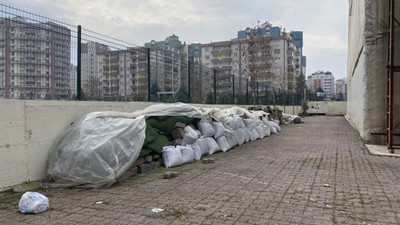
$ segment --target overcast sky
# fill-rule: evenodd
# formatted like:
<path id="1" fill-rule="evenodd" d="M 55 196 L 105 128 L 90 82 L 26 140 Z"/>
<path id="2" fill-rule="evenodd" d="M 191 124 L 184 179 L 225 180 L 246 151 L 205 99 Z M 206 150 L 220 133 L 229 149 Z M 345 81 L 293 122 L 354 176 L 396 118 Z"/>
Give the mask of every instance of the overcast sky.
<path id="1" fill-rule="evenodd" d="M 182 42 L 191 43 L 206 43 L 218 41 L 229 40 L 237 36 L 237 31 L 253 26 L 258 22 L 270 21 L 274 26 L 280 26 L 289 31 L 295 30 L 304 32 L 304 43 L 303 52 L 307 57 L 307 76 L 318 70 L 331 71 L 336 79 L 346 77 L 347 58 L 348 0 L 227 0 L 2 0 L 3 3 L 68 23 L 76 25 L 80 24 L 84 28 L 123 40 L 140 46 L 151 40 L 164 40 L 168 35 L 176 34 Z"/>

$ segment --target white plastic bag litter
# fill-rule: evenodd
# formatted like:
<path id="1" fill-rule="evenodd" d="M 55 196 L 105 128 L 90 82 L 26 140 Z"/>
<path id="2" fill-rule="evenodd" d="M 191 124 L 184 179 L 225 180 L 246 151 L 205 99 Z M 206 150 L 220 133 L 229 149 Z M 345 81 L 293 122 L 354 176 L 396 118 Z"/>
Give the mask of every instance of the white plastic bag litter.
<path id="1" fill-rule="evenodd" d="M 173 146 L 165 146 L 164 148 L 163 146 L 162 155 L 164 164 L 166 168 L 168 168 L 182 165 L 183 164 L 183 160 L 181 151 Z"/>
<path id="2" fill-rule="evenodd" d="M 180 150 L 182 155 L 182 160 L 184 164 L 188 163 L 193 162 L 194 158 L 194 152 L 192 148 L 188 146 L 176 146 L 176 148 Z"/>
<path id="3" fill-rule="evenodd" d="M 213 138 L 209 137 L 205 138 L 205 140 L 206 140 L 209 153 L 210 154 L 214 154 L 216 152 L 221 151 L 221 149 L 217 143 Z"/>
<path id="4" fill-rule="evenodd" d="M 215 131 L 214 138 L 217 139 L 222 136 L 223 136 L 225 131 L 224 127 L 221 122 L 213 122 L 211 123 Z"/>
<path id="5" fill-rule="evenodd" d="M 194 159 L 198 161 L 200 160 L 202 155 L 202 151 L 200 147 L 197 143 L 197 141 L 191 145 L 188 146 L 191 147 L 193 150 L 194 155 Z"/>
<path id="6" fill-rule="evenodd" d="M 222 151 L 225 152 L 230 149 L 230 147 L 227 141 L 225 136 L 221 136 L 215 140 L 217 141 L 217 142 Z"/>
<path id="7" fill-rule="evenodd" d="M 202 155 L 206 155 L 210 153 L 209 152 L 207 142 L 205 139 L 205 138 L 202 137 L 198 139 L 195 143 L 200 147 Z"/>
<path id="8" fill-rule="evenodd" d="M 49 201 L 47 197 L 37 192 L 32 192 L 28 191 L 23 194 L 19 202 L 19 211 L 22 213 L 34 213 L 34 214 L 43 212 L 48 210 L 49 208 Z"/>

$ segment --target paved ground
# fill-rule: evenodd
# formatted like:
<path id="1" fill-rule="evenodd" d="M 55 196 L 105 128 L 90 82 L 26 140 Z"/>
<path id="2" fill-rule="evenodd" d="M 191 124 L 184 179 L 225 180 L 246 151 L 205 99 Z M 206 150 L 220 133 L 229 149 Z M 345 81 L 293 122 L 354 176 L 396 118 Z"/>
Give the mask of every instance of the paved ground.
<path id="1" fill-rule="evenodd" d="M 41 191 L 50 198 L 51 210 L 38 215 L 23 215 L 16 210 L 21 194 L 7 193 L 0 198 L 0 224 L 186 224 L 400 224 L 400 187 L 399 183 L 400 169 L 400 158 L 372 156 L 365 149 L 357 133 L 343 117 L 308 117 L 304 124 L 286 126 L 279 134 L 238 147 L 226 153 L 220 153 L 212 156 L 216 159 L 215 164 L 192 163 L 175 169 L 181 173 L 178 178 L 167 180 L 161 178 L 166 169 L 161 168 L 151 173 L 135 176 L 124 182 L 107 189 L 84 190 L 80 189 L 54 189 Z M 151 212 L 152 208 L 161 208 L 166 211 L 159 213 Z M 101 200 L 102 204 L 95 204 Z"/>

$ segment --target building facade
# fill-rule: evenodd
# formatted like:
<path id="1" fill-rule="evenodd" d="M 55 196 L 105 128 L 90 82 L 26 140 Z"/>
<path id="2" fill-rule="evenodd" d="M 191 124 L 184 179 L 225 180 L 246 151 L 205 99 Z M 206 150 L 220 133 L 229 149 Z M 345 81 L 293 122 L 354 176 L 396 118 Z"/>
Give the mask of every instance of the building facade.
<path id="1" fill-rule="evenodd" d="M 250 93 L 258 88 L 258 92 L 263 93 L 267 90 L 270 91 L 283 91 L 291 93 L 295 91 L 296 79 L 305 69 L 305 60 L 302 55 L 302 48 L 303 44 L 302 37 L 302 32 L 298 31 L 293 35 L 278 27 L 274 27 L 270 23 L 266 22 L 257 29 L 248 28 L 244 30 L 238 31 L 237 38 L 227 41 L 207 43 L 202 45 L 202 61 L 203 65 L 217 71 L 217 92 L 228 94 L 235 90 L 235 95 L 243 95 L 248 89 Z M 266 42 L 259 46 L 254 46 L 258 43 Z M 258 54 L 258 59 L 251 57 Z M 259 49 L 255 51 L 251 48 Z M 255 52 L 250 54 L 248 52 Z"/>
<path id="2" fill-rule="evenodd" d="M 335 81 L 334 77 L 331 72 L 327 71 L 327 72 L 322 71 L 318 71 L 309 76 L 307 76 L 306 84 L 308 89 L 313 93 L 316 93 L 319 88 L 321 88 L 322 89 L 324 93 L 326 98 L 330 99 L 334 97 L 335 92 L 334 91 L 334 81 Z"/>
<path id="3" fill-rule="evenodd" d="M 342 78 L 344 79 L 339 79 L 335 81 L 335 96 L 336 100 L 341 100 L 346 101 L 347 99 L 347 82 L 346 78 Z"/>
<path id="4" fill-rule="evenodd" d="M 7 18 L 0 19 L 0 98 L 40 99 L 68 99 L 71 97 L 70 78 L 71 50 L 70 46 L 71 42 L 71 31 L 66 27 L 51 22 L 39 23 L 31 23 L 20 17 L 16 17 L 11 19 Z"/>

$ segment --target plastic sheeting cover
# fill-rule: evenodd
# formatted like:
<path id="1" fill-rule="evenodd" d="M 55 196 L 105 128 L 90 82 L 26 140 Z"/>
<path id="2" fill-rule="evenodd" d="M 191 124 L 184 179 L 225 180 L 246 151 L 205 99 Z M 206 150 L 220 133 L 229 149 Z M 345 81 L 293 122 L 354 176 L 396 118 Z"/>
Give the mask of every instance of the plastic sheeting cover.
<path id="1" fill-rule="evenodd" d="M 54 187 L 65 187 L 83 185 L 94 187 L 98 187 L 114 183 L 117 178 L 131 166 L 138 157 L 145 138 L 145 129 L 146 125 L 144 116 L 136 118 L 128 118 L 126 113 L 106 112 L 94 112 L 86 115 L 79 121 L 71 126 L 66 132 L 56 148 L 52 149 L 49 154 L 48 178 L 53 181 L 49 186 Z"/>

